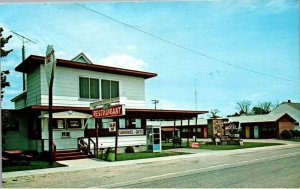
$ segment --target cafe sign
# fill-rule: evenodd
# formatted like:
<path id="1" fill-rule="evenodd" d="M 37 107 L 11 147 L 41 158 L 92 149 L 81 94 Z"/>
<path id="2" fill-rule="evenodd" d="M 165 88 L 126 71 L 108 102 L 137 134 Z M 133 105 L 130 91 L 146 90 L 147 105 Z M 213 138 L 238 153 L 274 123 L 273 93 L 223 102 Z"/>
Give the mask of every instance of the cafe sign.
<path id="1" fill-rule="evenodd" d="M 111 106 L 107 108 L 101 108 L 93 110 L 92 109 L 92 114 L 93 118 L 101 118 L 112 117 L 116 117 L 125 115 L 125 109 L 124 105 L 118 105 L 114 106 Z"/>
<path id="2" fill-rule="evenodd" d="M 119 135 L 123 136 L 126 135 L 144 135 L 144 130 L 142 129 L 120 129 L 119 131 Z"/>
<path id="3" fill-rule="evenodd" d="M 109 132 L 116 132 L 116 122 L 109 122 L 109 126 L 108 129 L 109 127 Z"/>

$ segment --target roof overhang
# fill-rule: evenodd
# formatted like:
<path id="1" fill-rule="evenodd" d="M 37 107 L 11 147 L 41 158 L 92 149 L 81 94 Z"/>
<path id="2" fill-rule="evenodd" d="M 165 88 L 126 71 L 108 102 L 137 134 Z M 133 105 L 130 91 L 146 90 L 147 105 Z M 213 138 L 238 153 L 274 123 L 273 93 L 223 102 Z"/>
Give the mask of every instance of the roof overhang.
<path id="1" fill-rule="evenodd" d="M 61 59 L 57 59 L 57 66 L 72 68 L 92 71 L 109 73 L 114 74 L 124 75 L 136 77 L 140 77 L 146 79 L 154 77 L 158 76 L 157 75 L 156 73 L 146 72 L 126 69 L 113 67 L 94 64 L 88 64 L 74 61 Z M 46 57 L 34 55 L 31 55 L 27 58 L 15 68 L 16 71 L 21 72 L 27 73 L 35 67 L 41 64 L 44 64 L 45 58 Z"/>
<path id="2" fill-rule="evenodd" d="M 134 117 L 150 119 L 191 119 L 196 117 L 200 114 L 204 114 L 209 112 L 207 111 L 202 111 L 182 110 L 165 110 L 145 109 L 131 109 L 127 108 L 126 111 L 126 115 L 123 117 Z M 53 106 L 52 108 L 54 112 L 63 111 L 67 111 L 71 110 L 74 111 L 78 111 L 91 114 L 92 112 L 89 107 L 75 107 L 57 106 Z M 31 110 L 46 111 L 48 110 L 48 106 L 31 106 L 24 109 Z"/>

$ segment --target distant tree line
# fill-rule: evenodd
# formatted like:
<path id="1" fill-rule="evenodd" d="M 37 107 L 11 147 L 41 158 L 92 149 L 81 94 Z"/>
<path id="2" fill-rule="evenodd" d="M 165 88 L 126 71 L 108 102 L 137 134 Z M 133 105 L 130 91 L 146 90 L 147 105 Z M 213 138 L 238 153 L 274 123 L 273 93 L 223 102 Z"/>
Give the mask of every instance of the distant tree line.
<path id="1" fill-rule="evenodd" d="M 278 101 L 272 102 L 270 101 L 260 102 L 253 106 L 252 107 L 252 102 L 248 100 L 244 100 L 237 102 L 236 106 L 237 112 L 236 112 L 232 115 L 229 116 L 239 116 L 243 114 L 267 114 L 271 112 L 272 110 L 278 106 L 279 106 L 279 102 Z"/>

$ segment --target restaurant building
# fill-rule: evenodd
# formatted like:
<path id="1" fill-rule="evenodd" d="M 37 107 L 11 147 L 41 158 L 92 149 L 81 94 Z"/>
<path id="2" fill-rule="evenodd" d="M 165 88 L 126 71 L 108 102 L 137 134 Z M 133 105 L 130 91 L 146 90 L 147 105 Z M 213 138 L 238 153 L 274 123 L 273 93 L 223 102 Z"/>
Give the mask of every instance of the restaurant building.
<path id="1" fill-rule="evenodd" d="M 108 131 L 109 123 L 118 121 L 119 130 L 132 130 L 132 135 L 119 136 L 119 146 L 138 145 L 145 145 L 147 120 L 153 119 L 190 120 L 197 118 L 199 114 L 207 113 L 207 111 L 175 110 L 154 110 L 145 108 L 145 81 L 158 75 L 154 73 L 111 67 L 94 64 L 82 53 L 71 60 L 57 59 L 57 65 L 54 79 L 53 90 L 53 144 L 57 150 L 64 149 L 77 148 L 77 142 L 78 138 L 83 136 L 87 139 L 94 140 L 97 135 L 99 138 L 99 146 L 111 146 L 114 142 L 115 133 Z M 49 144 L 48 121 L 48 87 L 47 83 L 44 63 L 45 57 L 35 55 L 31 55 L 15 68 L 16 71 L 26 74 L 25 90 L 11 100 L 15 105 L 15 109 L 10 111 L 11 116 L 15 121 L 17 129 L 6 132 L 6 141 L 5 145 L 6 149 L 13 149 L 36 150 L 40 152 L 48 149 Z M 116 104 L 120 104 L 125 106 L 125 115 L 115 118 L 100 118 L 94 119 L 90 105 L 95 102 L 110 99 L 117 99 Z"/>

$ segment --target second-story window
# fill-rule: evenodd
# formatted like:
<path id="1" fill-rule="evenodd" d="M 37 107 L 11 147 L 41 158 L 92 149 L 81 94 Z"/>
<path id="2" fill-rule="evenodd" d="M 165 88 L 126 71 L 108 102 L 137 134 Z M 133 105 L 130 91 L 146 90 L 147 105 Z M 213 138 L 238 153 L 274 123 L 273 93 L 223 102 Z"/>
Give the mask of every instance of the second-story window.
<path id="1" fill-rule="evenodd" d="M 90 78 L 84 77 L 79 77 L 79 96 L 80 98 L 93 99 L 99 99 L 99 79 Z"/>
<path id="2" fill-rule="evenodd" d="M 117 81 L 105 80 L 101 80 L 101 93 L 102 99 L 108 99 L 112 98 L 119 97 L 119 82 Z"/>

